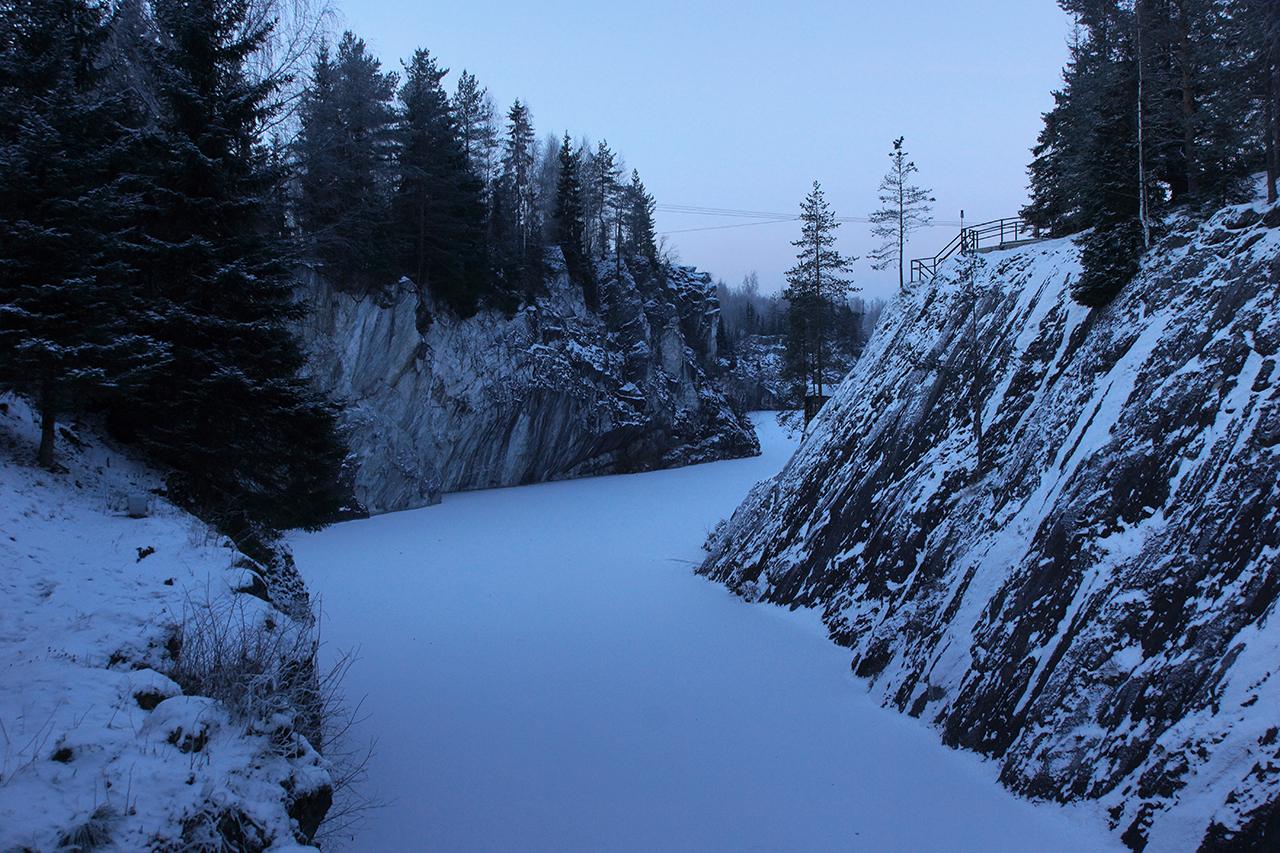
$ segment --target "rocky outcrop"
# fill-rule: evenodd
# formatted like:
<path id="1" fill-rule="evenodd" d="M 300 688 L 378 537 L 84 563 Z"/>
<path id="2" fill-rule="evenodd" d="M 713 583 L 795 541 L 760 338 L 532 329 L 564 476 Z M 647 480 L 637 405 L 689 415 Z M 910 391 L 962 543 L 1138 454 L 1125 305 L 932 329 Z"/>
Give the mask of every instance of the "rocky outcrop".
<path id="1" fill-rule="evenodd" d="M 789 383 L 783 379 L 784 347 L 780 336 L 749 335 L 738 342 L 724 381 L 725 395 L 738 411 L 776 411 L 794 403 Z"/>
<path id="2" fill-rule="evenodd" d="M 343 423 L 351 445 L 355 495 L 366 510 L 376 513 L 434 504 L 444 492 L 517 485 L 583 476 L 640 471 L 759 453 L 750 423 L 733 413 L 712 378 L 718 308 L 709 276 L 678 267 L 635 277 L 625 266 L 601 268 L 602 304 L 599 313 L 590 311 L 555 259 L 545 295 L 511 316 L 489 310 L 463 322 L 423 300 L 407 280 L 383 298 L 360 298 L 334 290 L 315 274 L 305 274 L 301 294 L 308 310 L 301 332 L 314 378 L 346 407 Z M 435 317 L 423 331 L 418 328 L 421 316 Z"/>
<path id="3" fill-rule="evenodd" d="M 1100 800 L 1117 835 L 1133 850 L 1204 851 L 1277 849 L 1280 834 L 1280 621 L 1272 622 L 1279 590 L 1280 375 L 1280 210 L 1242 205 L 1201 224 L 1183 221 L 1145 258 L 1143 271 L 1109 307 L 1092 311 L 1069 300 L 1069 282 L 1080 273 L 1075 246 L 1065 240 L 953 262 L 936 280 L 901 296 L 785 471 L 755 488 L 730 521 L 713 534 L 703 571 L 751 599 L 821 608 L 833 639 L 853 650 L 853 669 L 883 703 L 931 722 L 946 742 L 995 757 L 1006 785 L 1035 798 Z"/>

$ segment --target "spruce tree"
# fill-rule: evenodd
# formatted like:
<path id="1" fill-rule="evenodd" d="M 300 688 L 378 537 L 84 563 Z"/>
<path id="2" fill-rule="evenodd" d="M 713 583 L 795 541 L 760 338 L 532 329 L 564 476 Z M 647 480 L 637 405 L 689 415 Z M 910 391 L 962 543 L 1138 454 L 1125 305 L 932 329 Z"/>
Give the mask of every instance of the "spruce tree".
<path id="1" fill-rule="evenodd" d="M 797 247 L 797 264 L 786 273 L 788 285 L 782 296 L 788 301 L 787 318 L 786 355 L 791 375 L 801 380 L 805 396 L 811 391 L 820 398 L 824 396 L 824 372 L 829 360 L 832 309 L 838 300 L 842 301 L 854 288 L 846 273 L 853 259 L 842 255 L 835 247 L 835 229 L 840 226 L 825 199 L 819 184 L 816 180 L 801 207 L 802 235 L 791 244 Z"/>
<path id="2" fill-rule="evenodd" d="M 236 0 L 159 0 L 154 4 L 158 66 L 154 69 L 161 106 L 158 145 L 146 168 L 152 187 L 143 214 L 148 250 L 140 259 L 139 282 L 151 310 L 144 323 L 169 347 L 172 360 L 116 413 L 116 423 L 131 429 L 157 458 L 172 467 L 169 492 L 265 560 L 270 555 L 263 542 L 278 528 L 322 526 L 341 506 L 343 497 L 337 481 L 346 450 L 336 436 L 335 409 L 298 376 L 304 358 L 285 324 L 302 310 L 293 302 L 289 247 L 271 225 L 269 199 L 284 175 L 273 168 L 257 136 L 270 115 L 267 105 L 274 83 L 247 79 L 243 62 L 266 38 L 266 29 L 245 28 L 245 4 Z"/>
<path id="3" fill-rule="evenodd" d="M 541 234 L 534 178 L 537 148 L 529 110 L 517 99 L 508 112 L 507 134 L 504 139 L 501 172 L 491 195 L 489 242 L 490 248 L 490 265 L 501 280 L 509 308 L 520 301 L 531 302 L 542 280 L 543 272 Z"/>
<path id="4" fill-rule="evenodd" d="M 427 51 L 419 49 L 408 66 L 400 95 L 403 106 L 399 126 L 399 182 L 393 207 L 399 272 L 433 293 L 464 319 L 474 314 L 485 286 L 483 181 L 468 169 L 467 155 L 441 82 L 448 70 L 439 68 Z"/>
<path id="5" fill-rule="evenodd" d="M 38 400 L 42 428 L 37 460 L 44 467 L 55 467 L 55 423 L 62 411 L 129 389 L 164 359 L 164 347 L 130 322 L 140 308 L 129 285 L 134 225 L 129 171 L 142 150 L 138 119 L 122 97 L 106 88 L 102 46 L 110 33 L 99 8 L 79 0 L 33 0 L 12 6 L 0 20 L 0 385 Z"/>
<path id="6" fill-rule="evenodd" d="M 622 171 L 618 158 L 603 139 L 591 154 L 587 170 L 589 177 L 587 191 L 588 245 L 591 252 L 603 257 L 607 254 L 613 218 L 610 213 L 616 214 L 621 187 L 619 181 Z"/>
<path id="7" fill-rule="evenodd" d="M 480 86 L 475 77 L 464 70 L 459 77 L 452 105 L 460 139 L 470 171 L 483 181 L 487 188 L 493 177 L 493 160 L 497 145 L 497 132 L 495 127 L 493 102 L 486 88 Z"/>
<path id="8" fill-rule="evenodd" d="M 394 73 L 382 73 L 380 62 L 367 53 L 364 42 L 347 31 L 339 42 L 336 58 L 331 58 L 327 44 L 320 47 L 313 67 L 311 85 L 305 90 L 300 110 L 300 131 L 295 147 L 300 178 L 297 216 L 303 237 L 303 256 L 319 264 L 327 278 L 340 288 L 363 292 L 380 291 L 394 280 L 391 244 L 391 199 L 395 182 L 394 170 L 396 115 L 392 104 L 398 79 Z"/>
<path id="9" fill-rule="evenodd" d="M 584 238 L 585 226 L 583 210 L 583 195 L 579 175 L 581 168 L 581 151 L 575 151 L 571 139 L 566 131 L 559 153 L 560 170 L 557 186 L 555 215 L 556 243 L 562 250 L 567 270 L 571 279 L 580 285 L 588 309 L 594 311 L 599 309 L 599 294 L 594 268 L 586 248 Z"/>
<path id="10" fill-rule="evenodd" d="M 624 235 L 624 244 L 618 253 L 648 260 L 656 268 L 658 261 L 653 214 L 655 207 L 655 200 L 646 190 L 636 170 L 632 169 L 631 182 L 623 189 L 622 210 L 622 227 Z"/>

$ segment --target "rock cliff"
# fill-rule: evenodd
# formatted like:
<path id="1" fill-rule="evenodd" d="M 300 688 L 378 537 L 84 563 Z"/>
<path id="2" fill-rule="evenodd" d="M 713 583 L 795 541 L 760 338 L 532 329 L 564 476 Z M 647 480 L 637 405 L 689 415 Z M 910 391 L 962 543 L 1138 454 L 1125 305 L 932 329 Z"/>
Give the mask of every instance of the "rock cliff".
<path id="1" fill-rule="evenodd" d="M 310 373 L 347 409 L 343 420 L 353 451 L 354 494 L 371 514 L 437 503 L 442 493 L 603 474 L 632 472 L 759 453 L 752 426 L 731 410 L 713 379 L 718 307 L 710 277 L 680 266 L 634 276 L 625 266 L 601 265 L 602 303 L 599 313 L 590 311 L 554 256 L 547 289 L 536 301 L 511 316 L 487 310 L 463 322 L 436 307 L 406 281 L 383 298 L 360 298 L 334 290 L 316 274 L 304 274 L 301 295 L 308 312 L 300 330 L 310 358 Z M 422 331 L 418 317 L 435 317 Z"/>
<path id="2" fill-rule="evenodd" d="M 1206 222 L 1179 221 L 1144 260 L 1143 270 L 1111 306 L 1093 311 L 1072 303 L 1067 288 L 1079 271 L 1076 248 L 1065 239 L 953 262 L 933 281 L 901 296 L 785 471 L 760 485 L 707 543 L 711 553 L 701 570 L 751 599 L 821 608 L 833 639 L 853 650 L 853 670 L 884 704 L 928 720 L 946 741 L 996 758 L 1005 785 L 1037 799 L 1099 799 L 1116 834 L 1133 850 L 1183 851 L 1272 850 L 1280 843 L 1280 620 L 1272 622 L 1280 589 L 1277 476 L 1280 472 L 1280 257 L 1280 208 L 1248 205 L 1224 210 Z"/>

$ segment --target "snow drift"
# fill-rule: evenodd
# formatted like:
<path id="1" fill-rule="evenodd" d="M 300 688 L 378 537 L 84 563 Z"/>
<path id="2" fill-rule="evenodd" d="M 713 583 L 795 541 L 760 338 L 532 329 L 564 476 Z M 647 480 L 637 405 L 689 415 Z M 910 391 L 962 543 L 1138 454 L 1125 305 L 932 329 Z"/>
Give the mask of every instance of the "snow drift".
<path id="1" fill-rule="evenodd" d="M 822 608 L 832 638 L 854 651 L 853 669 L 883 703 L 932 722 L 948 744 L 974 749 L 998 759 L 1004 784 L 1029 796 L 1057 800 L 1100 799 L 1122 841 L 1137 851 L 1245 850 L 1280 843 L 1280 623 L 1270 622 L 1280 590 L 1276 484 L 1280 466 L 1280 398 L 1275 371 L 1280 339 L 1280 208 L 1247 205 L 1226 209 L 1203 224 L 1183 220 L 1145 257 L 1143 271 L 1108 308 L 1091 311 L 1071 302 L 1067 289 L 1079 270 L 1076 248 L 1065 239 L 951 262 L 934 281 L 901 294 L 786 470 L 758 487 L 708 542 L 711 553 L 700 570 L 749 598 Z"/>
<path id="2" fill-rule="evenodd" d="M 305 275 L 301 290 L 308 316 L 299 329 L 310 357 L 310 371 L 320 385 L 345 406 L 343 423 L 351 445 L 355 496 L 371 514 L 438 503 L 441 493 L 655 469 L 757 454 L 760 450 L 750 424 L 732 411 L 715 381 L 717 303 L 710 277 L 685 267 L 666 267 L 663 275 L 634 275 L 627 267 L 601 266 L 602 305 L 599 313 L 587 311 L 580 289 L 571 284 L 562 266 L 553 270 L 544 294 L 511 317 L 489 310 L 463 322 L 440 310 L 406 280 L 383 299 L 337 292 L 316 274 Z M 424 313 L 435 318 L 423 331 L 418 326 Z"/>

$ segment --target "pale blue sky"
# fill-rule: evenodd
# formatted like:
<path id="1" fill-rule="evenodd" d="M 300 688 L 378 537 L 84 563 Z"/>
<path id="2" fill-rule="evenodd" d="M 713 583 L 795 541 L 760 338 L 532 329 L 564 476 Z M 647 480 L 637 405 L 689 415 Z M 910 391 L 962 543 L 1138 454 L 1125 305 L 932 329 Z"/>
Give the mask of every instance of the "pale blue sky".
<path id="1" fill-rule="evenodd" d="M 794 213 L 815 180 L 819 180 L 837 216 L 864 217 L 878 206 L 876 191 L 894 138 L 904 136 L 922 185 L 935 191 L 935 219 L 954 223 L 963 207 L 970 223 L 1014 214 L 1026 200 L 1026 165 L 1066 57 L 1070 22 L 1052 0 L 1014 0 L 770 3 L 753 0 L 663 0 L 642 4 L 554 0 L 533 3 L 510 0 L 337 0 L 338 29 L 351 28 L 391 70 L 419 46 L 450 68 L 449 87 L 464 68 L 489 89 L 502 113 L 517 96 L 531 107 L 537 133 L 606 139 L 639 174 L 659 204 Z M 683 260 L 735 285 L 756 269 L 764 289 L 777 289 L 794 258 L 795 222 L 669 234 Z M 868 295 L 886 295 L 896 288 L 896 273 L 872 271 L 865 259 L 855 264 L 855 278 Z M 744 222 L 676 214 L 659 210 L 660 233 Z M 845 223 L 839 230 L 841 250 L 863 256 L 874 246 L 865 223 Z M 952 236 L 953 228 L 936 227 L 917 232 L 907 256 L 931 255 Z"/>

